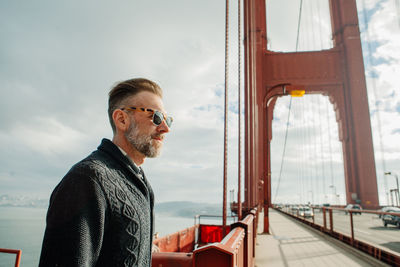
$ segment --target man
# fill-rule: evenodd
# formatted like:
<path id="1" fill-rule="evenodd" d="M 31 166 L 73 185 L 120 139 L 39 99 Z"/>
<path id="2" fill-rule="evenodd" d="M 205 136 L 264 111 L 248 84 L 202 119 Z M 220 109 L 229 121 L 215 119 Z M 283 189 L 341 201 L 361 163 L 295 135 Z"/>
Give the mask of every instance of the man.
<path id="1" fill-rule="evenodd" d="M 162 89 L 155 83 L 146 79 L 131 79 L 118 84 L 110 91 L 108 113 L 114 136 L 112 141 L 104 138 L 96 151 L 75 165 L 71 169 L 53 191 L 47 215 L 47 224 L 45 232 L 39 266 L 63 266 L 67 267 L 82 266 L 110 267 L 123 266 L 150 266 L 154 216 L 153 215 L 154 197 L 152 189 L 140 167 L 146 157 L 157 157 L 162 147 L 164 136 L 168 132 L 173 119 L 165 115 L 162 99 Z"/>

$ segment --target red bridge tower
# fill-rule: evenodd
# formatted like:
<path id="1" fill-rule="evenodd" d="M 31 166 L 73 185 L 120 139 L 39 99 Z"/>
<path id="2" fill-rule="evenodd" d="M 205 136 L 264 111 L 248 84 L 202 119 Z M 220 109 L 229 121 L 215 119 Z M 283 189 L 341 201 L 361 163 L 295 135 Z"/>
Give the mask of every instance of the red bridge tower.
<path id="1" fill-rule="evenodd" d="M 280 53 L 267 50 L 266 11 L 265 0 L 244 0 L 244 36 L 246 64 L 245 69 L 245 133 L 246 137 L 245 146 L 245 207 L 264 206 L 264 232 L 268 232 L 268 208 L 271 203 L 271 185 L 270 144 L 272 137 L 272 126 L 273 110 L 277 97 L 287 94 L 291 87 L 279 86 L 283 84 L 304 85 L 307 94 L 327 94 L 334 107 L 339 128 L 339 137 L 343 147 L 343 153 L 347 203 L 359 202 L 364 208 L 371 209 L 379 206 L 372 136 L 363 61 L 356 4 L 356 0 L 330 0 L 330 9 L 334 48 L 328 50 L 307 52 Z"/>

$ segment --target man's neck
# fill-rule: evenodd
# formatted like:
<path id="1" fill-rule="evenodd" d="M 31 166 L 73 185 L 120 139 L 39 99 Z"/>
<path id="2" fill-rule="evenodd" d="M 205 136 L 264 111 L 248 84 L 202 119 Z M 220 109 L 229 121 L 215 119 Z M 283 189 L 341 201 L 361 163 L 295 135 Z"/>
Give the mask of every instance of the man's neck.
<path id="1" fill-rule="evenodd" d="M 145 156 L 134 148 L 132 146 L 126 139 L 127 138 L 119 138 L 115 136 L 114 135 L 112 142 L 124 151 L 125 151 L 127 155 L 137 166 L 141 166 L 144 162 L 145 158 Z"/>

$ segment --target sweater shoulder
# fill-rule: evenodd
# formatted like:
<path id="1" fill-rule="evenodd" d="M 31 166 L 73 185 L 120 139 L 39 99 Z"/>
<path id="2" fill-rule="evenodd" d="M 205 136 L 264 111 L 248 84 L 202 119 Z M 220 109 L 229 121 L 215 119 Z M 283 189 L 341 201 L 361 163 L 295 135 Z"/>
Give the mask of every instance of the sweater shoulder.
<path id="1" fill-rule="evenodd" d="M 102 155 L 102 153 L 97 151 L 94 152 L 84 159 L 78 162 L 74 165 L 72 167 L 69 171 L 66 176 L 70 175 L 71 174 L 77 174 L 80 176 L 85 176 L 92 179 L 99 176 L 107 174 L 106 173 L 107 169 L 109 169 L 110 162 L 106 155 Z"/>

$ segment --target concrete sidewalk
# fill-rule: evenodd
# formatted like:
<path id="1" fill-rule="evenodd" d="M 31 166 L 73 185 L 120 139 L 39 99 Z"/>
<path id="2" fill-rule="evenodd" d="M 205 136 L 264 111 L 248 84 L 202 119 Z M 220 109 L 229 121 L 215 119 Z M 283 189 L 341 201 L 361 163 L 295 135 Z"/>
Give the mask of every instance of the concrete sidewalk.
<path id="1" fill-rule="evenodd" d="M 274 210 L 270 209 L 270 235 L 261 234 L 259 233 L 257 237 L 255 266 L 259 267 L 304 266 L 332 267 L 373 266 L 390 266 L 380 262 L 366 254 L 357 251 L 353 248 L 319 232 Z M 258 230 L 262 232 L 263 226 L 263 214 L 260 214 Z"/>

